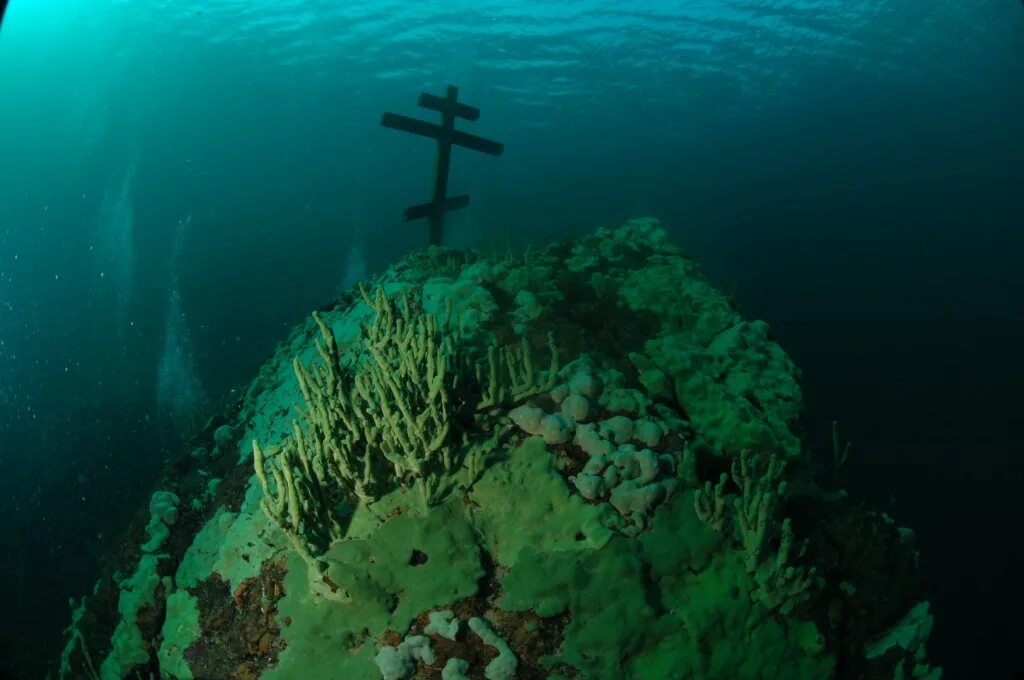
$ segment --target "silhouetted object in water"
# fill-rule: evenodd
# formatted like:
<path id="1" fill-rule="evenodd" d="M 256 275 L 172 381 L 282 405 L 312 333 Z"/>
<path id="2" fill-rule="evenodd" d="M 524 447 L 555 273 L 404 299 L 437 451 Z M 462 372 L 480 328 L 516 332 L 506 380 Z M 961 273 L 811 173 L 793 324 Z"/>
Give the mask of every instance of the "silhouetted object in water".
<path id="1" fill-rule="evenodd" d="M 436 139 L 439 143 L 433 197 L 430 202 L 411 206 L 405 210 L 405 221 L 428 218 L 430 222 L 429 245 L 441 245 L 443 237 L 443 220 L 446 212 L 467 207 L 469 203 L 469 195 L 462 195 L 448 198 L 446 194 L 451 157 L 451 149 L 453 144 L 496 156 L 503 153 L 504 144 L 453 129 L 457 117 L 473 121 L 479 118 L 480 112 L 477 108 L 458 102 L 458 88 L 449 84 L 445 98 L 421 92 L 418 101 L 418 106 L 438 111 L 443 115 L 441 125 L 430 123 L 395 113 L 384 113 L 381 118 L 382 126 Z"/>
<path id="2" fill-rule="evenodd" d="M 5 12 L 7 4 L 7 0 L 0 0 L 0 27 L 2 27 L 3 19 Z"/>

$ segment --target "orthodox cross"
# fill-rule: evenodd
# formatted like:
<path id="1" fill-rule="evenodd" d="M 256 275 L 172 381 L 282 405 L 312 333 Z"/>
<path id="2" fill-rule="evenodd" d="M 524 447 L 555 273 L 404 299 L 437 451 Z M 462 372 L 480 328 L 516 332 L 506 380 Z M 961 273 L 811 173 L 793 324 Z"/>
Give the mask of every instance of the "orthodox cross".
<path id="1" fill-rule="evenodd" d="M 470 198 L 466 194 L 447 198 L 447 186 L 450 167 L 452 146 L 456 145 L 495 156 L 502 155 L 504 148 L 503 144 L 455 129 L 456 118 L 461 118 L 471 121 L 478 120 L 480 110 L 457 101 L 458 87 L 448 85 L 445 98 L 421 92 L 417 101 L 418 106 L 440 112 L 442 117 L 441 124 L 436 124 L 394 113 L 384 113 L 381 118 L 381 126 L 436 139 L 438 143 L 438 149 L 432 201 L 408 207 L 405 211 L 405 221 L 427 218 L 429 222 L 429 245 L 442 245 L 444 213 L 468 207 Z"/>

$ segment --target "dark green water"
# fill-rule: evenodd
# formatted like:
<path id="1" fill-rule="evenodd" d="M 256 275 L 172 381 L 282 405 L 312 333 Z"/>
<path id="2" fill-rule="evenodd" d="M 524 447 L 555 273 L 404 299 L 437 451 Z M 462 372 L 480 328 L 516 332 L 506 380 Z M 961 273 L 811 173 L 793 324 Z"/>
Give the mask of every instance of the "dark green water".
<path id="1" fill-rule="evenodd" d="M 689 2 L 265 2 L 149 3 L 12 0 L 0 36 L 0 556 L 0 667 L 26 669 L 49 652 L 68 616 L 67 599 L 90 589 L 104 544 L 143 500 L 183 427 L 246 383 L 289 328 L 360 272 L 374 272 L 424 241 L 425 227 L 400 221 L 403 207 L 428 199 L 433 148 L 427 142 L 378 127 L 383 110 L 416 115 L 415 96 L 454 83 L 483 116 L 461 127 L 506 143 L 501 159 L 456 151 L 451 192 L 472 194 L 473 204 L 449 222 L 448 245 L 465 246 L 510 234 L 520 244 L 584 233 L 597 225 L 639 215 L 658 215 L 750 316 L 765 318 L 805 372 L 811 440 L 825 451 L 833 417 L 856 446 L 849 473 L 851 491 L 917 529 L 937 623 L 929 655 L 953 677 L 1008 677 L 1022 666 L 1015 656 L 1021 550 L 1011 519 L 1019 515 L 1024 327 L 1024 168 L 1024 6 L 1010 0 L 955 2 L 704 0 Z"/>

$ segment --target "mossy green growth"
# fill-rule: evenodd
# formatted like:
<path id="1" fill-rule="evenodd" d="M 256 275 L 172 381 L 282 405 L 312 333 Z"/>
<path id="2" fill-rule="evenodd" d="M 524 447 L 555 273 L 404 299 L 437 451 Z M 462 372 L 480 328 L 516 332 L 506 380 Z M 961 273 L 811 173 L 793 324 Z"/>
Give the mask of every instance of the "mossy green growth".
<path id="1" fill-rule="evenodd" d="M 793 428 L 799 417 L 803 401 L 798 382 L 799 372 L 791 360 L 771 338 L 767 325 L 762 322 L 749 323 L 744 321 L 724 330 L 706 348 L 695 344 L 686 332 L 666 334 L 645 343 L 645 353 L 673 382 L 676 400 L 685 410 L 694 429 L 718 450 L 734 455 L 743 449 L 774 451 L 792 458 L 800 454 L 801 444 Z"/>
<path id="2" fill-rule="evenodd" d="M 343 670 L 345 679 L 353 680 L 379 680 L 380 674 L 372 659 L 378 651 L 371 637 L 382 632 L 381 616 L 372 622 L 374 626 L 370 636 L 363 637 L 361 616 L 365 604 L 357 602 L 345 605 L 326 600 L 311 590 L 307 564 L 297 553 L 291 552 L 288 558 L 284 586 L 285 596 L 278 603 L 277 621 L 287 646 L 280 654 L 277 666 L 268 669 L 261 677 L 267 680 L 290 680 L 295 677 L 311 680 L 335 680 Z"/>
<path id="3" fill-rule="evenodd" d="M 611 528 L 619 520 L 608 504 L 587 505 L 578 494 L 571 491 L 562 477 L 553 466 L 554 460 L 541 437 L 528 437 L 519 447 L 510 451 L 505 459 L 489 467 L 470 492 L 475 505 L 471 512 L 471 519 L 497 562 L 505 566 L 512 566 L 524 548 L 529 547 L 545 552 L 573 551 L 585 548 L 598 548 L 606 544 L 614 534 Z"/>
<path id="4" fill-rule="evenodd" d="M 336 678 L 378 680 L 381 675 L 372 660 L 378 650 L 375 641 L 388 629 L 405 633 L 415 616 L 422 612 L 453 603 L 473 595 L 484 573 L 479 548 L 472 530 L 454 503 L 429 509 L 425 514 L 409 512 L 390 518 L 369 537 L 334 541 L 325 557 L 327 578 L 340 589 L 327 600 L 319 589 L 311 589 L 306 564 L 294 554 L 290 556 L 284 585 L 286 595 L 278 604 L 278 618 L 287 646 L 280 656 L 278 666 L 266 673 L 266 678 Z"/>
<path id="5" fill-rule="evenodd" d="M 679 633 L 662 614 L 660 604 L 645 575 L 646 567 L 634 539 L 616 536 L 605 548 L 582 555 L 584 581 L 573 594 L 570 609 L 570 622 L 565 630 L 561 660 L 583 672 L 589 678 L 623 677 L 623 670 L 630 667 L 633 659 L 640 657 L 662 638 Z M 630 675 L 625 677 L 657 678 L 646 671 L 642 674 Z"/>
<path id="6" fill-rule="evenodd" d="M 184 656 L 184 652 L 191 643 L 199 637 L 200 633 L 199 617 L 200 613 L 196 599 L 187 590 L 178 590 L 168 596 L 166 603 L 166 618 L 162 632 L 163 638 L 158 653 L 161 671 L 178 680 L 192 680 L 193 674 Z"/>
<path id="7" fill-rule="evenodd" d="M 654 254 L 648 258 L 644 267 L 630 271 L 620 284 L 619 293 L 631 310 L 648 311 L 656 314 L 665 330 L 685 329 L 694 343 L 705 344 L 738 320 L 739 316 L 725 296 L 710 285 L 699 273 L 699 268 L 695 262 L 681 255 Z"/>
<path id="8" fill-rule="evenodd" d="M 765 607 L 753 601 L 750 589 L 753 585 L 738 552 L 723 549 L 721 536 L 699 520 L 694 510 L 693 491 L 688 491 L 660 508 L 655 516 L 652 531 L 641 538 L 646 562 L 650 565 L 649 576 L 677 634 L 663 639 L 652 653 L 634 660 L 634 668 L 647 668 L 652 678 L 829 678 L 834 659 L 821 654 L 823 647 L 821 635 L 813 623 L 794 619 L 777 620 Z"/>
<path id="9" fill-rule="evenodd" d="M 632 658 L 632 668 L 646 670 L 642 675 L 635 671 L 630 677 L 665 678 L 763 679 L 768 678 L 816 679 L 830 677 L 834 664 L 832 656 L 820 654 L 822 650 L 814 623 L 792 619 L 777 620 L 766 608 L 752 600 L 746 573 L 740 556 L 732 552 L 717 553 L 706 568 L 696 573 L 684 568 L 674 587 L 658 590 L 676 634 L 663 639 L 653 653 Z"/>
<path id="10" fill-rule="evenodd" d="M 363 605 L 365 623 L 376 621 L 380 615 L 386 616 L 386 623 L 395 630 L 404 631 L 415 616 L 434 607 L 450 604 L 475 593 L 478 581 L 484 574 L 479 548 L 471 528 L 455 507 L 457 500 L 423 514 L 410 512 L 391 518 L 369 538 L 336 541 L 325 556 L 327 576 L 347 595 L 346 600 Z"/>
<path id="11" fill-rule="evenodd" d="M 546 659 L 547 664 L 567 663 L 587 678 L 615 677 L 642 680 L 680 680 L 692 678 L 828 678 L 834 659 L 822 654 L 822 637 L 812 622 L 793 620 L 779 621 L 751 598 L 749 577 L 738 554 L 722 550 L 722 538 L 698 519 L 693 509 L 693 492 L 688 490 L 656 511 L 650 531 L 637 540 L 617 535 L 601 548 L 582 547 L 576 554 L 523 547 L 500 583 L 504 594 L 498 604 L 506 611 L 534 610 L 542 618 L 569 613 L 560 657 Z"/>
<path id="12" fill-rule="evenodd" d="M 503 596 L 499 602 L 501 608 L 508 611 L 524 611 L 532 609 L 541 617 L 550 617 L 563 614 L 569 607 L 573 590 L 586 582 L 587 578 L 582 565 L 577 559 L 568 558 L 564 555 L 554 555 L 539 552 L 530 545 L 521 550 L 515 561 L 515 565 L 502 579 Z"/>
<path id="13" fill-rule="evenodd" d="M 118 611 L 121 617 L 111 639 L 112 649 L 101 665 L 99 673 L 102 680 L 109 680 L 125 677 L 134 666 L 146 663 L 150 659 L 144 638 L 138 624 L 139 614 L 146 607 L 154 605 L 156 601 L 156 591 L 162 580 L 158 572 L 158 561 L 166 559 L 167 555 L 142 554 L 133 577 L 119 581 L 120 594 L 118 604 Z M 169 588 L 169 578 L 163 585 Z"/>
<path id="14" fill-rule="evenodd" d="M 694 509 L 694 490 L 688 490 L 677 495 L 669 502 L 659 506 L 651 523 L 652 529 L 639 538 L 650 567 L 650 578 L 663 589 L 670 590 L 677 588 L 684 571 L 699 571 L 706 568 L 715 552 L 721 549 L 723 537 L 699 519 Z"/>
<path id="15" fill-rule="evenodd" d="M 571 620 L 565 630 L 561 656 L 543 661 L 549 664 L 563 663 L 573 666 L 588 678 L 623 677 L 623 669 L 631 658 L 653 649 L 661 638 L 673 634 L 662 614 L 656 597 L 652 597 L 645 573 L 646 568 L 635 540 L 616 535 L 608 544 L 599 550 L 586 549 L 574 557 L 561 553 L 542 553 L 529 548 L 522 551 L 515 565 L 502 580 L 504 595 L 500 603 L 502 608 L 515 611 L 534 609 L 539 616 L 553 616 L 568 611 Z"/>

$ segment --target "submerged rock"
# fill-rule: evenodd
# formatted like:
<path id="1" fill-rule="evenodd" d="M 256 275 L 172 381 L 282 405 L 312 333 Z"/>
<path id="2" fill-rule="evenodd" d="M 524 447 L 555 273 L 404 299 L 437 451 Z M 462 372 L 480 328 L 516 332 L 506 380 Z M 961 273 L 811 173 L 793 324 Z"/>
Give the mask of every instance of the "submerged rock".
<path id="1" fill-rule="evenodd" d="M 192 522 L 161 513 L 161 556 L 145 555 L 130 573 L 147 575 L 145 590 L 121 577 L 124 616 L 112 641 L 90 631 L 82 608 L 76 609 L 61 677 L 88 677 L 91 666 L 173 678 L 594 678 L 724 678 L 938 677 L 923 655 L 931 618 L 915 577 L 916 555 L 907 533 L 817 487 L 797 426 L 803 403 L 796 368 L 763 323 L 745 321 L 653 220 L 643 219 L 519 257 L 493 257 L 434 248 L 412 254 L 292 333 L 251 383 L 236 417 L 211 435 L 222 454 L 244 441 L 237 463 L 195 507 Z M 134 625 L 144 606 L 163 616 L 159 628 Z M 875 554 L 857 535 L 869 530 L 884 538 Z M 96 594 L 83 608 L 111 606 Z M 123 649 L 126 628 L 132 631 L 130 654 Z M 865 616 L 866 592 L 878 606 Z M 886 586 L 889 568 L 902 577 Z"/>

